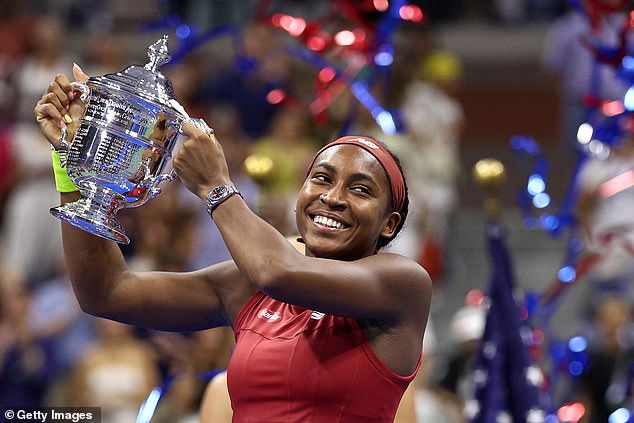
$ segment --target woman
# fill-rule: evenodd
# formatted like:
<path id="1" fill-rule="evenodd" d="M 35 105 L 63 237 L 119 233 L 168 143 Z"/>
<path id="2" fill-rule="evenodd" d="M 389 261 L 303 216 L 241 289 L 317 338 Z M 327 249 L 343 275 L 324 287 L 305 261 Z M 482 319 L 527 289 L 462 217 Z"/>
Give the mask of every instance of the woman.
<path id="1" fill-rule="evenodd" d="M 187 137 L 172 162 L 181 182 L 205 202 L 234 259 L 191 273 L 152 272 L 136 273 L 129 270 L 117 245 L 63 223 L 64 254 L 77 298 L 85 311 L 98 316 L 158 330 L 188 331 L 230 324 L 235 329 L 236 345 L 228 369 L 228 385 L 235 421 L 306 422 L 392 422 L 402 394 L 420 366 L 423 335 L 431 301 L 431 281 L 423 268 L 403 256 L 376 252 L 391 240 L 402 226 L 407 213 L 407 191 L 398 163 L 378 142 L 366 137 L 345 137 L 322 148 L 311 165 L 296 204 L 296 223 L 305 248 L 305 255 L 297 251 L 279 232 L 255 215 L 233 191 L 223 152 L 213 133 L 205 133 L 190 123 L 181 128 Z M 60 126 L 67 125 L 71 137 L 84 111 L 66 76 L 58 74 L 36 106 L 34 114 L 50 144 L 58 148 Z M 77 200 L 78 192 L 61 193 L 64 202 Z M 86 80 L 86 76 L 75 67 L 75 79 Z"/>

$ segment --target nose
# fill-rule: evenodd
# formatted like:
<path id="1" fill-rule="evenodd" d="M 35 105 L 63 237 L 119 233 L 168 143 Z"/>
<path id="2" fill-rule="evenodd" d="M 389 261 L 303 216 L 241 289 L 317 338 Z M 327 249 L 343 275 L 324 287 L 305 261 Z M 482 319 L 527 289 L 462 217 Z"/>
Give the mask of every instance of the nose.
<path id="1" fill-rule="evenodd" d="M 332 208 L 340 208 L 345 207 L 345 199 L 341 191 L 342 190 L 335 186 L 330 189 L 322 193 L 319 198 L 325 204 Z"/>

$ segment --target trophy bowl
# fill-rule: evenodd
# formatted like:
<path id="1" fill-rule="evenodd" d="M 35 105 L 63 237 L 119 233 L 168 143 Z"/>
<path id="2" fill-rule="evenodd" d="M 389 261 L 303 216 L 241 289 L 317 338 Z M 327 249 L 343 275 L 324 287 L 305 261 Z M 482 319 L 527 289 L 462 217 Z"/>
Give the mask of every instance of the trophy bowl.
<path id="1" fill-rule="evenodd" d="M 125 244 L 131 242 L 117 218 L 117 213 L 120 209 L 140 206 L 160 193 L 159 183 L 164 180 L 172 181 L 174 173 L 162 173 L 171 156 L 182 126 L 187 121 L 207 127 L 201 120 L 189 118 L 183 107 L 176 101 L 171 83 L 157 68 L 170 60 L 166 36 L 148 48 L 149 63 L 144 66 L 133 65 L 118 73 L 90 78 L 86 83 L 74 82 L 73 87 L 81 92 L 81 100 L 87 105 L 78 129 L 70 143 L 65 142 L 66 132 L 62 131 L 62 144 L 68 150 L 60 150 L 60 159 L 70 178 L 78 188 L 81 196 L 79 200 L 52 208 L 50 213 L 59 219 L 90 233 Z"/>

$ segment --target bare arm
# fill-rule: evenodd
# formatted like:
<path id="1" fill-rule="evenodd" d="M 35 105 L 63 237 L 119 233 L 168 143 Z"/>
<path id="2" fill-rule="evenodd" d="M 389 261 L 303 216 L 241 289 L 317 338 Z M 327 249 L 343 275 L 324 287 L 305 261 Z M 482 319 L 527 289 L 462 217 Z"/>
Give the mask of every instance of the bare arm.
<path id="1" fill-rule="evenodd" d="M 394 323 L 406 318 L 419 320 L 427 314 L 431 293 L 431 282 L 423 268 L 402 256 L 391 254 L 378 254 L 354 261 L 343 261 L 303 256 L 285 241 L 274 228 L 254 217 L 243 202 L 237 196 L 230 204 L 220 206 L 214 213 L 214 219 L 219 227 L 236 263 L 247 279 L 269 295 L 283 301 L 331 314 L 361 318 L 374 318 Z M 245 250 L 240 239 L 249 239 L 250 248 Z"/>
<path id="2" fill-rule="evenodd" d="M 113 242 L 97 237 L 64 223 L 62 227 L 63 245 L 67 268 L 77 297 L 82 308 L 87 312 L 123 322 L 155 329 L 170 330 L 192 330 L 230 324 L 237 311 L 253 291 L 232 262 L 222 263 L 200 271 L 187 273 L 150 272 L 137 274 L 128 269 L 123 256 L 117 245 Z M 73 121 L 67 123 L 70 138 L 76 129 L 83 112 L 83 105 L 71 95 L 72 88 L 67 77 L 58 74 L 36 106 L 35 115 L 42 131 L 49 141 L 57 147 L 61 122 L 67 114 Z M 78 192 L 62 194 L 62 203 L 79 199 Z M 86 79 L 84 74 L 76 74 L 77 79 Z"/>
<path id="3" fill-rule="evenodd" d="M 92 314 L 135 325 L 159 330 L 190 331 L 231 324 L 238 310 L 254 291 L 242 277 L 233 262 L 225 262 L 194 272 L 183 273 L 167 272 L 133 272 L 128 269 L 121 251 L 115 243 L 89 234 L 63 222 L 62 229 L 65 260 L 75 294 L 83 310 Z M 73 193 L 62 195 L 66 199 L 78 195 Z"/>
<path id="4" fill-rule="evenodd" d="M 234 195 L 217 207 L 212 216 L 218 226 L 236 264 L 246 279 L 256 287 L 271 296 L 280 300 L 327 313 L 360 318 L 376 318 L 391 322 L 403 321 L 416 322 L 420 327 L 424 328 L 431 298 L 431 285 L 429 277 L 421 266 L 401 256 L 390 254 L 378 254 L 354 261 L 332 260 L 303 256 L 275 229 L 252 212 L 240 198 Z M 174 165 L 180 178 L 189 189 L 202 199 L 213 186 L 231 183 L 221 147 L 213 135 L 208 136 L 190 125 L 186 125 L 182 128 L 189 138 L 185 141 L 174 160 Z"/>

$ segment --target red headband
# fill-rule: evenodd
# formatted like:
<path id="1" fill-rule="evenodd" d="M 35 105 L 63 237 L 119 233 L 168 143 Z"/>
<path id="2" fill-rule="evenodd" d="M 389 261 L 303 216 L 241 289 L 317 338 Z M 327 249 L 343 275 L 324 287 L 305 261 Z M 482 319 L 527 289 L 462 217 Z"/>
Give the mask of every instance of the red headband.
<path id="1" fill-rule="evenodd" d="M 393 205 L 395 211 L 400 212 L 403 206 L 405 199 L 405 185 L 403 175 L 397 163 L 394 159 L 391 154 L 384 146 L 373 139 L 368 137 L 354 135 L 356 136 L 345 136 L 337 139 L 327 144 L 318 151 L 310 163 L 308 170 L 310 171 L 317 157 L 325 150 L 335 145 L 348 144 L 354 145 L 364 149 L 374 156 L 380 163 L 387 173 L 391 188 Z"/>

